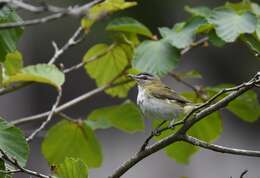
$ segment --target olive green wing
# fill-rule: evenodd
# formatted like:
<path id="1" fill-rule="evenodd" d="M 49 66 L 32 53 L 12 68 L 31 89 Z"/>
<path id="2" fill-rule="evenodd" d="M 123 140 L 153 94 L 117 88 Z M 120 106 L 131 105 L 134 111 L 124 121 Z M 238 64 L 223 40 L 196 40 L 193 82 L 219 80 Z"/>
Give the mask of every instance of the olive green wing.
<path id="1" fill-rule="evenodd" d="M 179 95 L 178 94 L 177 92 L 170 88 L 165 85 L 164 86 L 149 88 L 149 91 L 151 95 L 155 97 L 160 99 L 164 99 L 173 100 L 178 102 L 182 104 L 192 103 L 190 101 Z"/>

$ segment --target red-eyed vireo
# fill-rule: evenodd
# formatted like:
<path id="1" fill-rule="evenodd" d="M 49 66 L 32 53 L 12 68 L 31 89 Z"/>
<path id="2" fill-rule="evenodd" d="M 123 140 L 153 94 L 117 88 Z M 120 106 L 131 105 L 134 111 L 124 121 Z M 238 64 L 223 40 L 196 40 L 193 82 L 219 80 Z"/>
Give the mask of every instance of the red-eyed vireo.
<path id="1" fill-rule="evenodd" d="M 137 103 L 141 109 L 145 117 L 150 118 L 155 118 L 167 120 L 171 121 L 170 125 L 174 124 L 174 120 L 182 113 L 187 113 L 194 109 L 195 105 L 183 97 L 177 94 L 174 90 L 163 84 L 159 78 L 148 73 L 141 73 L 137 75 L 128 74 L 128 76 L 135 80 L 138 86 L 138 90 Z"/>

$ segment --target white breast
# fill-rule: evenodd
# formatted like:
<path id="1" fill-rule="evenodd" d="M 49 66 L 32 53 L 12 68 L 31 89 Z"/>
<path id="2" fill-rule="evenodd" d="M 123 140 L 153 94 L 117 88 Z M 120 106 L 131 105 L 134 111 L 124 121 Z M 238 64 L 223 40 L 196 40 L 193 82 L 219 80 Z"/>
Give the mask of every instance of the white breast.
<path id="1" fill-rule="evenodd" d="M 171 101 L 163 101 L 159 99 L 149 95 L 140 87 L 138 87 L 138 90 L 137 103 L 141 109 L 146 118 L 164 119 L 171 120 L 176 118 L 183 110 L 180 106 L 175 103 Z"/>

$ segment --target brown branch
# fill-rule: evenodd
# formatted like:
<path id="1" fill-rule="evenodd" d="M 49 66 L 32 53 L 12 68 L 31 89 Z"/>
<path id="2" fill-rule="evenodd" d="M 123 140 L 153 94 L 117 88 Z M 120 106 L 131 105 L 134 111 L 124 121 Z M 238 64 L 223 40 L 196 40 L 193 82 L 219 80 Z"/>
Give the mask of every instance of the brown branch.
<path id="1" fill-rule="evenodd" d="M 202 101 L 206 101 L 206 99 L 204 95 L 202 94 L 201 90 L 189 83 L 184 80 L 179 76 L 176 74 L 172 72 L 170 72 L 169 75 L 175 79 L 177 81 L 181 83 L 194 91 L 198 98 L 199 97 Z"/>
<path id="2" fill-rule="evenodd" d="M 192 115 L 190 119 L 186 119 L 184 124 L 183 125 L 176 133 L 169 136 L 165 138 L 146 148 L 145 150 L 138 152 L 131 158 L 120 166 L 109 178 L 118 178 L 120 177 L 131 168 L 136 164 L 145 158 L 154 153 L 168 146 L 169 145 L 179 141 L 183 140 L 183 137 L 190 128 L 199 121 L 214 112 L 224 107 L 230 103 L 232 101 L 241 95 L 255 86 L 255 84 L 259 84 L 260 80 L 259 78 L 260 74 L 260 73 L 257 73 L 252 79 L 236 87 L 229 89 L 224 90 L 210 100 L 214 100 L 222 94 L 220 93 L 224 93 L 228 91 L 234 91 L 215 103 L 211 105 L 210 105 L 197 113 L 193 115 Z M 249 152 L 251 153 L 240 151 L 242 150 L 235 150 L 240 153 L 238 154 L 240 155 L 244 155 L 248 156 L 252 154 L 258 153 L 256 152 Z M 211 104 L 211 101 L 207 102 Z"/>

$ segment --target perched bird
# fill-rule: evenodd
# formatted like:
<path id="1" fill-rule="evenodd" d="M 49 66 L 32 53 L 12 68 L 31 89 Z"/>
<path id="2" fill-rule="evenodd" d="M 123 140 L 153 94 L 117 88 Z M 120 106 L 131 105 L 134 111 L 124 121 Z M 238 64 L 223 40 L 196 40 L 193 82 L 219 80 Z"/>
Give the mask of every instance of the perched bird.
<path id="1" fill-rule="evenodd" d="M 174 124 L 175 119 L 182 113 L 187 113 L 191 111 L 195 107 L 196 106 L 183 97 L 177 94 L 174 90 L 163 84 L 159 78 L 148 73 L 141 73 L 137 75 L 128 74 L 128 76 L 135 80 L 137 82 L 138 88 L 137 103 L 142 111 L 145 117 L 158 119 L 171 120 L 170 125 Z"/>

